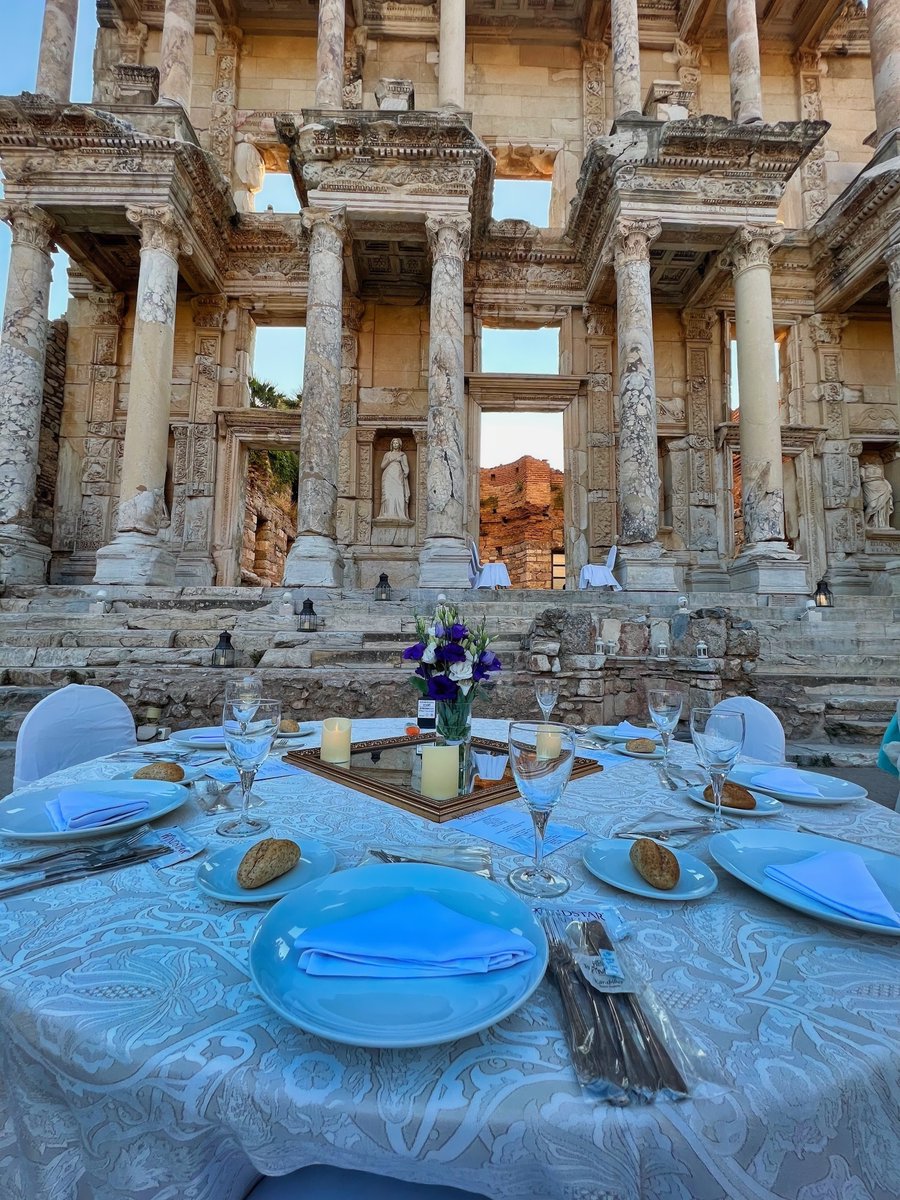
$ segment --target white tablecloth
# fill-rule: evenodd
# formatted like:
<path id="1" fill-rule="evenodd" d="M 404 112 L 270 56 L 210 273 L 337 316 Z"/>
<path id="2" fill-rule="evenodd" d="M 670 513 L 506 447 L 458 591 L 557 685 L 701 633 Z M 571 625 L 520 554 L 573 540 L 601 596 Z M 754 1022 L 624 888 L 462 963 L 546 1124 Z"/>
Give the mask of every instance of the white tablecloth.
<path id="1" fill-rule="evenodd" d="M 553 858 L 574 880 L 571 905 L 615 902 L 633 925 L 631 950 L 642 959 L 667 1005 L 708 1055 L 714 1072 L 733 1085 L 723 1097 L 623 1111 L 587 1102 L 570 1069 L 554 987 L 546 981 L 522 1010 L 481 1035 L 419 1051 L 370 1051 L 327 1043 L 285 1023 L 254 993 L 247 974 L 247 947 L 264 909 L 224 905 L 203 896 L 194 884 L 197 859 L 158 874 L 149 865 L 28 895 L 0 905 L 4 955 L 0 988 L 0 1195 L 5 1200 L 240 1200 L 258 1172 L 278 1174 L 318 1161 L 424 1182 L 448 1183 L 506 1200 L 896 1200 L 900 1166 L 897 1124 L 900 1052 L 900 942 L 819 923 L 772 903 L 719 871 L 720 889 L 704 901 L 682 904 L 616 894 L 586 873 L 577 841 Z M 307 775 L 259 784 L 276 828 L 323 839 L 336 847 L 340 868 L 354 865 L 366 843 L 434 837 L 437 827 L 338 785 Z M 658 790 L 652 765 L 625 760 L 620 767 L 571 785 L 557 813 L 559 819 L 602 834 L 652 807 L 697 812 L 691 802 Z M 831 826 L 900 851 L 900 817 L 866 801 L 833 810 L 789 807 L 774 823 Z M 216 818 L 199 815 L 189 803 L 169 819 L 215 842 Z M 354 722 L 355 736 L 377 736 L 402 729 L 401 722 Z M 94 764 L 93 774 L 113 775 L 122 764 Z M 497 851 L 498 876 L 517 859 Z M 483 722 L 480 731 L 502 736 L 500 722 Z M 68 780 L 93 773 L 81 767 L 63 774 Z"/>
<path id="2" fill-rule="evenodd" d="M 581 567 L 579 578 L 579 589 L 583 590 L 592 587 L 600 587 L 607 586 L 617 590 L 622 590 L 618 582 L 605 564 L 586 564 Z"/>
<path id="3" fill-rule="evenodd" d="M 480 569 L 474 587 L 479 588 L 511 588 L 511 582 L 506 565 L 502 563 L 486 563 Z"/>

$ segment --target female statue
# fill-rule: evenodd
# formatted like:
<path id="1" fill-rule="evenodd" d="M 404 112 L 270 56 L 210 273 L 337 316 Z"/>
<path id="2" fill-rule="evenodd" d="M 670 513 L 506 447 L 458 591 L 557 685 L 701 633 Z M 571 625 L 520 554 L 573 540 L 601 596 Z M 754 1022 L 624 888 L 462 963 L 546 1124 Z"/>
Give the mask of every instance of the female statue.
<path id="1" fill-rule="evenodd" d="M 889 529 L 894 506 L 892 488 L 884 476 L 884 466 L 879 463 L 870 463 L 863 466 L 861 473 L 864 502 L 865 525 L 871 529 Z"/>
<path id="2" fill-rule="evenodd" d="M 397 520 L 408 520 L 408 504 L 410 493 L 408 480 L 409 468 L 407 456 L 402 450 L 402 440 L 394 437 L 390 444 L 390 450 L 383 455 L 381 466 L 382 472 L 380 519 Z"/>

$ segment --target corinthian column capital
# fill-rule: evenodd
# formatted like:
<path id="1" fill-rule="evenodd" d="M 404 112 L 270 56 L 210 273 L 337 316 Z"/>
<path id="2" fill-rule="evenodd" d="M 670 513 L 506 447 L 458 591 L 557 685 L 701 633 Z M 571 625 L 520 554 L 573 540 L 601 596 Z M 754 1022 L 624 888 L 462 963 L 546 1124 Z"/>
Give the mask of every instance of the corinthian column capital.
<path id="1" fill-rule="evenodd" d="M 468 215 L 458 214 L 433 214 L 426 218 L 425 227 L 429 245 L 433 258 L 440 256 L 447 256 L 455 258 L 462 262 L 467 258 L 469 250 L 471 222 Z"/>
<path id="2" fill-rule="evenodd" d="M 889 287 L 892 291 L 900 286 L 900 243 L 888 246 L 885 252 L 884 257 L 887 267 Z"/>
<path id="3" fill-rule="evenodd" d="M 0 203 L 0 218 L 12 228 L 12 243 L 28 245 L 49 254 L 55 247 L 56 225 L 50 216 L 40 208 L 28 204 Z"/>
<path id="4" fill-rule="evenodd" d="M 349 237 L 349 230 L 345 209 L 310 208 L 302 210 L 302 224 L 310 235 L 310 255 L 326 250 L 341 255 Z"/>
<path id="5" fill-rule="evenodd" d="M 784 238 L 784 230 L 779 226 L 761 226 L 747 225 L 738 230 L 726 249 L 727 261 L 735 275 L 750 268 L 760 266 L 770 267 L 772 252 Z"/>
<path id="6" fill-rule="evenodd" d="M 138 228 L 141 234 L 141 250 L 161 250 L 177 261 L 179 256 L 187 256 L 191 254 L 192 248 L 185 231 L 173 208 L 168 205 L 154 207 L 142 206 L 127 206 L 126 211 L 126 219 Z"/>
<path id="7" fill-rule="evenodd" d="M 609 56 L 610 48 L 607 43 L 600 41 L 582 39 L 580 43 L 582 61 L 588 63 L 592 63 L 600 65 L 605 65 Z"/>
<path id="8" fill-rule="evenodd" d="M 613 242 L 614 263 L 616 270 L 630 263 L 649 262 L 650 245 L 659 237 L 662 231 L 661 221 L 653 219 L 629 219 L 619 221 Z"/>

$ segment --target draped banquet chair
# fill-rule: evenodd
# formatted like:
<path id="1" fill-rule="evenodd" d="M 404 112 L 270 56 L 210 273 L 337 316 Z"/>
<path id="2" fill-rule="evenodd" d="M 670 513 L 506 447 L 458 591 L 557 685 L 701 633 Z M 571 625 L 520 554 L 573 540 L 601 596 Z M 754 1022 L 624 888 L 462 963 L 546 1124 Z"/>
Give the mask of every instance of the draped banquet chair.
<path id="1" fill-rule="evenodd" d="M 779 718 L 769 707 L 750 697 L 741 696 L 724 699 L 714 706 L 713 712 L 738 712 L 744 714 L 745 726 L 745 737 L 739 760 L 776 764 L 785 763 L 785 733 Z"/>
<path id="2" fill-rule="evenodd" d="M 617 546 L 613 545 L 609 550 L 605 564 L 585 564 L 581 569 L 579 577 L 579 589 L 583 590 L 590 587 L 608 587 L 615 591 L 623 590 L 621 585 L 615 577 L 613 573 L 617 555 Z"/>
<path id="3" fill-rule="evenodd" d="M 895 777 L 900 776 L 900 700 L 897 704 L 897 711 L 889 723 L 885 731 L 877 759 L 877 766 Z M 899 792 L 894 810 L 900 813 L 900 794 Z"/>
<path id="4" fill-rule="evenodd" d="M 106 688 L 90 685 L 71 684 L 42 699 L 26 716 L 17 735 L 14 774 L 14 789 L 32 783 L 51 773 L 135 745 L 136 737 L 134 720 L 126 704 Z"/>
<path id="5" fill-rule="evenodd" d="M 301 1169 L 285 1176 L 262 1178 L 247 1196 L 245 1200 L 486 1200 L 479 1194 L 444 1186 L 416 1184 L 358 1171 L 318 1165 Z"/>
<path id="6" fill-rule="evenodd" d="M 474 541 L 470 541 L 470 562 L 469 573 L 470 585 L 472 589 L 485 588 L 511 588 L 511 583 L 507 568 L 503 562 L 485 564 L 481 563 L 477 546 Z"/>

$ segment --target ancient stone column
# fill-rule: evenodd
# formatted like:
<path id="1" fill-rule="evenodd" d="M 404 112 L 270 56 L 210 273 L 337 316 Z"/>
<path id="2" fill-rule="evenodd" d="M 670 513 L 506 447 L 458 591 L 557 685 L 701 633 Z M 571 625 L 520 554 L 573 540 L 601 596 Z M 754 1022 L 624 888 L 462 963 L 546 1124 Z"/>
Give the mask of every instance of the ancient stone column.
<path id="1" fill-rule="evenodd" d="M 196 16 L 196 0 L 166 0 L 163 22 L 159 71 L 159 103 L 164 104 L 179 104 L 188 116 L 190 115 Z"/>
<path id="2" fill-rule="evenodd" d="M 622 220 L 613 246 L 617 294 L 617 321 L 619 400 L 618 478 L 620 545 L 645 545 L 655 542 L 658 533 L 660 480 L 658 463 L 655 377 L 650 279 L 650 245 L 661 233 L 661 224 L 654 220 Z"/>
<path id="3" fill-rule="evenodd" d="M 469 587 L 468 567 L 469 557 L 465 539 L 466 505 L 466 475 L 464 425 L 465 388 L 464 369 L 464 300 L 463 281 L 464 263 L 469 251 L 470 221 L 468 215 L 430 215 L 426 220 L 426 230 L 432 254 L 430 318 L 428 438 L 426 462 L 426 538 L 420 554 L 420 587 Z"/>
<path id="4" fill-rule="evenodd" d="M 191 253 L 172 208 L 168 206 L 126 208 L 126 217 L 141 231 L 141 254 L 136 303 L 127 416 L 123 452 L 116 533 L 111 543 L 97 552 L 96 583 L 137 583 L 165 586 L 174 582 L 174 559 L 168 540 L 169 522 L 165 494 L 179 255 Z"/>
<path id="5" fill-rule="evenodd" d="M 315 106 L 320 109 L 337 110 L 343 108 L 343 82 L 345 26 L 345 0 L 319 0 L 317 43 L 317 79 L 315 97 Z"/>
<path id="6" fill-rule="evenodd" d="M 878 141 L 880 142 L 892 131 L 900 128 L 900 8 L 895 0 L 868 0 L 869 39 Z"/>
<path id="7" fill-rule="evenodd" d="M 613 58 L 613 103 L 615 120 L 625 116 L 639 116 L 642 111 L 638 16 L 637 0 L 612 0 L 611 11 L 611 34 Z"/>
<path id="8" fill-rule="evenodd" d="M 36 542 L 31 524 L 37 476 L 51 275 L 54 226 L 50 217 L 40 209 L 27 205 L 0 205 L 0 215 L 13 229 L 0 352 L 0 583 L 44 583 L 50 550 Z"/>
<path id="9" fill-rule="evenodd" d="M 735 317 L 740 418 L 739 423 L 743 514 L 746 549 L 762 543 L 785 544 L 784 505 L 781 430 L 778 387 L 774 351 L 774 330 L 771 293 L 771 252 L 784 235 L 778 226 L 746 226 L 739 231 L 728 250 L 734 276 Z"/>
<path id="10" fill-rule="evenodd" d="M 36 83 L 36 93 L 48 96 L 57 103 L 66 104 L 70 102 L 77 18 L 78 0 L 45 0 L 45 4 Z"/>
<path id="11" fill-rule="evenodd" d="M 465 106 L 465 43 L 466 37 L 465 14 L 465 0 L 440 0 L 438 106 L 442 108 L 448 107 L 462 110 Z"/>
<path id="12" fill-rule="evenodd" d="M 347 236 L 345 210 L 305 209 L 302 222 L 310 234 L 305 358 L 301 420 L 297 514 L 297 537 L 285 564 L 284 584 L 337 587 L 342 584 L 344 563 L 336 542 L 336 505 L 338 492 L 340 403 L 341 399 L 343 249 Z"/>
<path id="13" fill-rule="evenodd" d="M 888 280 L 890 292 L 890 303 L 893 339 L 893 351 L 896 380 L 900 385 L 900 243 L 889 247 L 885 255 L 888 268 Z"/>
<path id="14" fill-rule="evenodd" d="M 762 121 L 762 91 L 759 41 L 755 0 L 727 0 L 726 13 L 729 50 L 729 63 L 732 116 L 733 120 L 741 124 Z"/>

